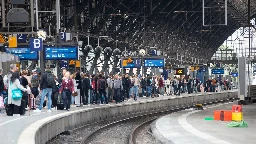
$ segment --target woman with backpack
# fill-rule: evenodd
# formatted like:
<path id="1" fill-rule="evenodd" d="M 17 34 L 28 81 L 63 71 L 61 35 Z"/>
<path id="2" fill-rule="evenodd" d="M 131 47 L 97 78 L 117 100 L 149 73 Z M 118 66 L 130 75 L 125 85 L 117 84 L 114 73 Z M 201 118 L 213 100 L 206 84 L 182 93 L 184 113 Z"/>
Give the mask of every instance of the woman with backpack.
<path id="1" fill-rule="evenodd" d="M 7 115 L 12 116 L 21 116 L 19 115 L 24 114 L 25 108 L 24 109 L 22 108 L 26 106 L 22 104 L 22 96 L 21 92 L 29 92 L 29 90 L 23 87 L 20 83 L 19 78 L 19 74 L 18 72 L 14 72 L 11 77 L 8 90 L 8 106 Z"/>

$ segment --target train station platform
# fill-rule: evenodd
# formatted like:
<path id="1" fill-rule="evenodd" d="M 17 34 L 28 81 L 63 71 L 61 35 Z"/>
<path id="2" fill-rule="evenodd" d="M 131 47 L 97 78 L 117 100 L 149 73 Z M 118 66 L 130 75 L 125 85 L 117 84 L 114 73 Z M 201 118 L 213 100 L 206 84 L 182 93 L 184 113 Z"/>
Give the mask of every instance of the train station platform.
<path id="1" fill-rule="evenodd" d="M 119 104 L 99 105 L 84 106 L 78 108 L 74 107 L 69 111 L 54 111 L 51 113 L 47 113 L 45 108 L 42 113 L 27 112 L 26 115 L 19 117 L 9 117 L 4 114 L 0 114 L 0 134 L 1 144 L 43 144 L 45 143 L 62 132 L 73 129 L 85 124 L 102 121 L 116 117 L 127 117 L 127 115 L 134 115 L 142 114 L 146 112 L 153 112 L 158 110 L 163 109 L 174 107 L 182 107 L 191 105 L 195 102 L 206 102 L 212 100 L 231 98 L 237 97 L 237 91 L 231 91 L 227 92 L 195 94 L 185 94 L 181 96 L 165 96 L 154 98 L 140 98 L 136 101 L 132 100 Z"/>
<path id="2" fill-rule="evenodd" d="M 154 135 L 158 142 L 164 144 L 182 144 L 186 143 L 193 144 L 205 143 L 210 144 L 240 144 L 244 143 L 249 144 L 255 144 L 256 115 L 255 111 L 256 107 L 256 104 L 248 105 L 243 106 L 243 111 L 244 121 L 248 122 L 248 127 L 246 128 L 228 127 L 227 125 L 231 121 L 216 121 L 214 120 L 210 121 L 204 119 L 207 117 L 213 117 L 213 110 L 231 110 L 232 105 L 238 102 L 232 102 L 234 103 L 219 104 L 206 106 L 206 109 L 201 111 L 191 110 L 186 110 L 174 113 L 164 116 L 155 121 L 151 126 Z"/>

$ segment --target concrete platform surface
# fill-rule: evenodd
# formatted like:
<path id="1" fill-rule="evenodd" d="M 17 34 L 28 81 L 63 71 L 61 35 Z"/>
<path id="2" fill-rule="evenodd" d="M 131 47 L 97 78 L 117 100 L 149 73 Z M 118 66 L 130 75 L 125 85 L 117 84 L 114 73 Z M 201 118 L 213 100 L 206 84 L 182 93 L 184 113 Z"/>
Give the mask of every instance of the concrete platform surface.
<path id="1" fill-rule="evenodd" d="M 20 135 L 24 129 L 26 129 L 28 126 L 37 121 L 51 116 L 67 112 L 68 111 L 63 110 L 53 111 L 51 113 L 47 113 L 47 109 L 43 109 L 43 112 L 41 113 L 36 113 L 32 111 L 30 111 L 30 117 L 28 110 L 24 116 L 16 117 L 12 116 L 8 116 L 5 114 L 1 113 L 0 116 L 0 137 L 1 141 L 0 144 L 16 144 Z M 162 97 L 150 98 L 146 98 L 144 97 L 138 98 L 137 102 L 141 102 L 145 101 L 161 99 L 170 98 L 170 97 L 174 98 L 176 96 L 160 96 Z M 74 111 L 78 110 L 85 109 L 100 107 L 105 106 L 103 105 L 92 105 L 88 106 L 85 106 L 77 108 L 78 107 L 72 107 L 70 111 Z M 132 99 L 128 100 L 130 101 L 126 101 L 123 103 L 131 103 L 136 102 Z M 184 94 L 181 96 L 185 96 L 188 94 Z M 114 104 L 109 104 L 112 105 L 116 105 Z"/>
<path id="2" fill-rule="evenodd" d="M 240 144 L 244 143 L 249 144 L 256 144 L 256 136 L 255 132 L 256 128 L 256 114 L 255 112 L 256 108 L 256 104 L 249 105 L 243 106 L 243 113 L 244 119 L 248 124 L 248 128 L 231 128 L 226 125 L 231 122 L 224 121 L 207 121 L 203 118 L 209 117 L 213 117 L 213 110 L 231 110 L 232 105 L 238 103 L 236 102 L 228 104 L 221 104 L 206 106 L 206 109 L 202 111 L 188 110 L 183 111 L 167 115 L 159 119 L 154 123 L 151 126 L 154 136 L 158 139 L 159 143 L 174 144 L 198 144 L 202 143 L 207 144 Z"/>

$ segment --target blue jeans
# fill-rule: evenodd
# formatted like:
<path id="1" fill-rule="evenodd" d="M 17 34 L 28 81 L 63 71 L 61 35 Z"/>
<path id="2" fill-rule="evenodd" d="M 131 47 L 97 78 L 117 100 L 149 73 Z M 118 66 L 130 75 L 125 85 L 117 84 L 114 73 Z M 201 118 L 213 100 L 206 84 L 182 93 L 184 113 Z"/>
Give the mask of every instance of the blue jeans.
<path id="1" fill-rule="evenodd" d="M 133 94 L 133 87 L 131 87 L 129 93 L 129 97 L 130 99 Z"/>
<path id="2" fill-rule="evenodd" d="M 159 91 L 161 95 L 164 95 L 164 87 L 159 87 Z"/>
<path id="3" fill-rule="evenodd" d="M 90 99 L 90 103 L 93 104 L 96 98 L 95 99 L 93 90 L 89 90 L 90 92 L 90 96 L 89 94 Z"/>
<path id="4" fill-rule="evenodd" d="M 47 104 L 48 110 L 51 110 L 52 101 L 51 98 L 52 92 L 52 88 L 46 88 L 42 90 L 42 94 L 40 103 L 39 110 L 41 110 L 44 102 L 45 96 L 47 96 L 48 102 L 48 106 Z"/>
<path id="5" fill-rule="evenodd" d="M 71 100 L 70 103 L 71 105 L 74 104 L 75 100 L 75 97 L 73 96 L 71 96 Z"/>
<path id="6" fill-rule="evenodd" d="M 116 103 L 121 102 L 121 98 L 120 95 L 121 97 L 120 91 L 121 93 L 121 89 L 119 88 L 115 89 L 114 90 L 114 95 Z"/>
<path id="7" fill-rule="evenodd" d="M 136 85 L 137 86 L 133 86 L 133 89 L 134 99 L 136 99 L 138 95 L 138 88 L 140 88 Z"/>
<path id="8" fill-rule="evenodd" d="M 145 96 L 146 88 L 147 87 L 143 87 L 142 90 L 142 96 Z"/>
<path id="9" fill-rule="evenodd" d="M 146 86 L 147 96 L 147 97 L 151 97 L 152 89 L 151 91 L 152 87 L 150 86 Z"/>

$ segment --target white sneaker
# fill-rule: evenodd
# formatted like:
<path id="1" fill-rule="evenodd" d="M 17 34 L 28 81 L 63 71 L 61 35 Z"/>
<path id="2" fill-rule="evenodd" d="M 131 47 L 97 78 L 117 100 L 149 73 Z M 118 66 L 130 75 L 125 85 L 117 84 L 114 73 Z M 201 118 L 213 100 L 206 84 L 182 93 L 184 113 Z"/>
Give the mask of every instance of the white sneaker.
<path id="1" fill-rule="evenodd" d="M 49 110 L 46 112 L 50 113 L 53 111 Z"/>
<path id="2" fill-rule="evenodd" d="M 13 116 L 21 117 L 20 116 L 20 114 L 13 114 Z"/>
<path id="3" fill-rule="evenodd" d="M 37 109 L 35 110 L 33 111 L 35 112 L 41 112 L 41 110 Z"/>
<path id="4" fill-rule="evenodd" d="M 66 110 L 66 108 L 63 109 Z"/>

